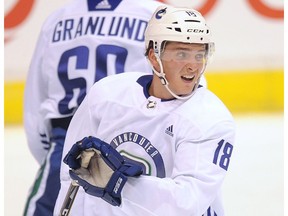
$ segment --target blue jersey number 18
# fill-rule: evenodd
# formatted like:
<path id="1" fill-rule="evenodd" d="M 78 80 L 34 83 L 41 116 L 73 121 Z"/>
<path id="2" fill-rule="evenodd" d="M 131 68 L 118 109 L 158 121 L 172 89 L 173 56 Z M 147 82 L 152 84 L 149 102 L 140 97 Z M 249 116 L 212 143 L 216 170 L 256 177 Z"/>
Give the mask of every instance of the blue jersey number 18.
<path id="1" fill-rule="evenodd" d="M 223 143 L 226 142 L 222 139 L 218 144 L 218 147 L 216 148 L 213 160 L 213 163 L 220 166 L 222 168 L 226 170 L 227 170 L 230 162 L 230 158 L 232 154 L 233 148 L 233 147 L 229 142 Z"/>

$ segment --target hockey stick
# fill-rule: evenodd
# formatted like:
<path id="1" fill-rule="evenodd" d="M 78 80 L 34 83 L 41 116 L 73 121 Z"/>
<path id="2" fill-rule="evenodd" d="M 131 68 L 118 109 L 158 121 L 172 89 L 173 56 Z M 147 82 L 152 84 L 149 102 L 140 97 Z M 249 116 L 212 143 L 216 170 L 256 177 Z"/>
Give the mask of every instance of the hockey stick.
<path id="1" fill-rule="evenodd" d="M 79 187 L 79 185 L 74 181 L 72 181 L 67 192 L 66 196 L 61 208 L 60 212 L 60 216 L 68 216 L 70 212 L 72 206 L 78 191 Z"/>
<path id="2" fill-rule="evenodd" d="M 68 216 L 72 207 L 74 201 L 76 197 L 79 187 L 79 186 L 76 181 L 72 181 L 66 194 L 66 196 L 61 208 L 59 216 Z M 94 151 L 83 151 L 81 154 L 81 166 L 87 168 L 91 159 L 95 153 Z"/>

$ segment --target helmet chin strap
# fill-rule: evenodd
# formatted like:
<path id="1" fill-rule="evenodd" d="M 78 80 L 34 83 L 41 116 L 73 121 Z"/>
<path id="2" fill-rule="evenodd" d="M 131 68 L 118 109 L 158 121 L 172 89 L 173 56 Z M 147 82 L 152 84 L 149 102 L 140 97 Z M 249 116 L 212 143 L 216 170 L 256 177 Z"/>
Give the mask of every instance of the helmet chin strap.
<path id="1" fill-rule="evenodd" d="M 160 72 L 157 71 L 152 64 L 152 69 L 154 73 L 158 76 L 161 82 L 172 96 L 176 98 L 181 100 L 185 100 L 190 98 L 195 94 L 196 90 L 198 87 L 200 80 L 201 76 L 199 77 L 192 90 L 191 94 L 184 96 L 180 96 L 174 93 L 169 87 L 169 83 L 165 76 L 165 74 L 163 70 L 163 66 L 159 56 L 158 53 L 155 53 L 156 58 L 158 63 L 159 63 L 160 68 Z M 205 69 L 206 65 L 202 68 L 201 74 L 202 75 Z"/>

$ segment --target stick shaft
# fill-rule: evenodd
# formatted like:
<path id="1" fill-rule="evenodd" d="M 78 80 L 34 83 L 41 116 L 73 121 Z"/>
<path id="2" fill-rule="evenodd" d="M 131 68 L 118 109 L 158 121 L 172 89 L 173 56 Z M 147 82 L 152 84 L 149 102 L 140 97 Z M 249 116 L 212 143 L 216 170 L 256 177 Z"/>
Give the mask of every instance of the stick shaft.
<path id="1" fill-rule="evenodd" d="M 79 186 L 76 182 L 72 180 L 72 181 L 67 192 L 66 196 L 61 208 L 60 215 L 61 216 L 68 216 L 72 207 L 73 203 L 78 191 L 79 187 Z M 87 169 L 88 166 L 92 157 L 94 156 L 95 152 L 92 150 L 88 151 L 83 151 L 81 154 L 81 167 L 83 167 Z"/>
<path id="2" fill-rule="evenodd" d="M 71 182 L 71 183 L 68 190 L 64 201 L 61 208 L 60 215 L 61 216 L 68 216 L 72 207 L 73 203 L 78 191 L 79 187 L 79 185 L 78 185 L 73 182 Z"/>

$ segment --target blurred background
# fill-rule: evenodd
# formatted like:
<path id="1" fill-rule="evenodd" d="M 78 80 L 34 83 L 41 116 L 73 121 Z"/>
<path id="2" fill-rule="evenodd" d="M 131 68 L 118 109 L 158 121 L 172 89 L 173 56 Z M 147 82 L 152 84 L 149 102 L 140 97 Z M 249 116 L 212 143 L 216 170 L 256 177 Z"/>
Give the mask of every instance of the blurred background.
<path id="1" fill-rule="evenodd" d="M 284 177 L 283 173 L 284 147 L 284 117 L 283 113 L 284 105 L 284 0 L 178 0 L 162 0 L 162 2 L 178 6 L 188 6 L 199 10 L 206 19 L 211 29 L 216 46 L 216 51 L 212 62 L 208 67 L 205 74 L 209 88 L 220 97 L 233 114 L 238 128 L 234 153 L 229 172 L 224 184 L 224 200 L 228 216 L 284 215 Z M 26 197 L 37 171 L 38 166 L 28 149 L 22 123 L 23 93 L 27 73 L 37 39 L 41 26 L 48 15 L 57 8 L 63 6 L 68 0 L 52 0 L 46 1 L 24 0 L 4 0 L 4 7 L 4 129 L 4 176 L 5 190 L 4 199 L 5 215 L 14 216 L 22 214 Z"/>

